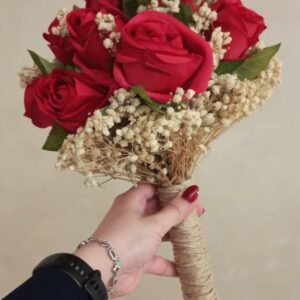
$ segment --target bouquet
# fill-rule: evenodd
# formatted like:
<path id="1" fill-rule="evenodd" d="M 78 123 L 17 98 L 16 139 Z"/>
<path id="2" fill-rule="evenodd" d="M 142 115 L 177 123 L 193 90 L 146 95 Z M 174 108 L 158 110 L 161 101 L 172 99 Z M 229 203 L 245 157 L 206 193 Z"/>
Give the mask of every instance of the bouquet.
<path id="1" fill-rule="evenodd" d="M 266 28 L 264 17 L 245 7 L 240 0 L 87 0 L 84 8 L 75 6 L 69 10 L 65 8 L 60 10 L 44 36 L 56 58 L 50 61 L 29 50 L 34 63 L 33 67 L 24 67 L 20 73 L 21 84 L 25 89 L 25 116 L 31 119 L 34 125 L 41 128 L 53 127 L 42 149 L 52 151 L 59 151 L 57 168 L 76 171 L 84 175 L 86 187 L 98 187 L 112 179 L 128 180 L 135 184 L 149 183 L 157 186 L 161 205 L 164 205 L 180 192 L 187 181 L 192 178 L 194 169 L 207 152 L 212 142 L 227 129 L 262 106 L 269 98 L 280 81 L 281 65 L 275 57 L 281 44 L 265 47 L 259 37 Z M 190 300 L 217 299 L 208 254 L 203 237 L 199 233 L 198 217 L 194 214 L 183 223 L 172 229 L 170 233 L 184 298 Z"/>

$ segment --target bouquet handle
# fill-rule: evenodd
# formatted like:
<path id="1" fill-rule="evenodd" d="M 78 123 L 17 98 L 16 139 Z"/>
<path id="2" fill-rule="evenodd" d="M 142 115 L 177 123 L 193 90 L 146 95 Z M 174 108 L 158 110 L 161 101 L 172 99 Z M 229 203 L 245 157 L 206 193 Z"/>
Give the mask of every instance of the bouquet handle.
<path id="1" fill-rule="evenodd" d="M 199 218 L 194 211 L 185 221 L 177 226 L 172 228 L 170 232 L 170 237 L 173 247 L 175 259 L 180 280 L 184 299 L 187 300 L 217 300 L 218 298 L 215 290 L 213 277 L 208 252 L 206 246 L 205 239 L 200 232 Z M 181 192 L 183 186 L 174 186 L 167 188 L 158 188 L 158 196 L 162 207 L 169 203 L 169 202 Z"/>

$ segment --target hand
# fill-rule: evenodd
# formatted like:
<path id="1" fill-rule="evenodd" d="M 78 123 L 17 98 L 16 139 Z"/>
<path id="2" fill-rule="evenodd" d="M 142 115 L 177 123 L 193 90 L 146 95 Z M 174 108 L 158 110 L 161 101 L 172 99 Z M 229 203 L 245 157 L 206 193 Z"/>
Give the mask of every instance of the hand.
<path id="1" fill-rule="evenodd" d="M 199 190 L 197 186 L 193 186 L 187 189 L 181 196 L 176 198 L 167 206 L 160 210 L 154 186 L 144 184 L 132 189 L 117 197 L 110 210 L 95 232 L 92 236 L 97 239 L 108 240 L 117 251 L 121 259 L 122 266 L 117 284 L 112 297 L 119 297 L 130 293 L 137 287 L 142 278 L 145 273 L 172 277 L 177 276 L 175 263 L 164 258 L 156 254 L 162 241 L 168 241 L 168 233 L 171 228 L 179 224 L 196 208 L 199 216 L 203 214 L 204 210 L 198 200 L 198 194 Z M 83 259 L 95 269 L 100 269 L 103 281 L 107 287 L 109 281 L 112 277 L 112 264 L 105 249 L 95 244 L 90 244 L 76 251 L 75 254 Z"/>

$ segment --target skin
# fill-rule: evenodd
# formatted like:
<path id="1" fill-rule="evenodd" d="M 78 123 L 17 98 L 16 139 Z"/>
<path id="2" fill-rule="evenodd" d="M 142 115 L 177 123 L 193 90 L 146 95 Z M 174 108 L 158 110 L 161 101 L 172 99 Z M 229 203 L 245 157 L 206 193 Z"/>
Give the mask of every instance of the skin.
<path id="1" fill-rule="evenodd" d="M 181 223 L 193 210 L 197 210 L 198 215 L 201 216 L 204 212 L 198 198 L 195 202 L 190 203 L 180 196 L 174 199 L 169 205 L 160 210 L 154 186 L 144 184 L 132 189 L 117 197 L 109 211 L 101 223 L 92 236 L 97 239 L 108 240 L 117 251 L 121 259 L 122 267 L 118 277 L 118 281 L 113 294 L 113 298 L 124 296 L 132 292 L 139 284 L 145 274 L 152 274 L 160 276 L 172 277 L 176 277 L 177 273 L 175 263 L 156 254 L 161 243 L 169 240 L 168 233 L 172 227 Z M 92 268 L 100 270 L 102 275 L 103 282 L 107 286 L 109 281 L 112 277 L 112 261 L 108 258 L 107 250 L 94 244 L 83 247 L 75 252 L 74 254 L 86 261 Z"/>

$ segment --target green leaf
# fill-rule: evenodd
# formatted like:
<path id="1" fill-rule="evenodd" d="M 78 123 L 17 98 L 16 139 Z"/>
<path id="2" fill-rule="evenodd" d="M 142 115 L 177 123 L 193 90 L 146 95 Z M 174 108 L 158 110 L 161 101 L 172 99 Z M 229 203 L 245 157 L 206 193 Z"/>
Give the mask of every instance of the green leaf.
<path id="1" fill-rule="evenodd" d="M 188 25 L 193 21 L 193 13 L 191 5 L 187 4 L 180 3 L 180 9 L 179 13 L 177 13 L 173 14 L 173 16 L 185 24 Z"/>
<path id="2" fill-rule="evenodd" d="M 246 59 L 237 61 L 233 61 L 221 62 L 219 66 L 216 71 L 217 74 L 220 75 L 228 73 L 233 74 L 237 74 L 238 78 L 241 80 L 249 79 L 247 80 L 253 80 L 258 77 L 260 73 L 266 69 L 271 60 L 279 50 L 281 45 L 279 42 L 279 44 L 265 48 L 254 53 Z"/>
<path id="3" fill-rule="evenodd" d="M 57 67 L 56 65 L 43 58 L 34 52 L 30 50 L 28 50 L 29 53 L 33 61 L 38 67 L 39 69 L 44 75 L 49 74 Z"/>
<path id="4" fill-rule="evenodd" d="M 235 61 L 226 61 L 220 62 L 218 67 L 215 71 L 215 73 L 219 75 L 226 74 L 233 74 L 235 71 L 243 62 L 242 60 L 239 60 Z"/>
<path id="5" fill-rule="evenodd" d="M 66 138 L 70 133 L 66 131 L 66 130 L 62 128 L 57 124 L 55 124 L 52 128 L 46 141 L 42 149 L 47 151 L 51 151 L 55 152 L 59 150 L 63 144 L 63 143 Z"/>
<path id="6" fill-rule="evenodd" d="M 281 45 L 282 44 L 278 44 L 273 46 L 265 48 L 263 50 L 256 52 L 248 58 L 237 68 L 236 72 L 240 80 L 242 80 L 247 79 L 252 80 L 258 77 L 260 73 L 266 69 L 271 60 L 279 50 Z"/>
<path id="7" fill-rule="evenodd" d="M 77 10 L 81 8 L 80 7 L 76 5 L 73 5 L 73 10 Z"/>
<path id="8" fill-rule="evenodd" d="M 142 5 L 147 5 L 148 0 L 123 0 L 122 4 L 122 8 L 125 14 L 130 18 L 134 17 L 136 14 L 139 6 Z"/>
<path id="9" fill-rule="evenodd" d="M 161 114 L 165 114 L 166 113 L 162 110 L 163 106 L 160 105 L 152 100 L 147 93 L 143 86 L 139 85 L 132 87 L 132 91 L 138 95 L 143 103 L 151 108 L 152 110 Z"/>

